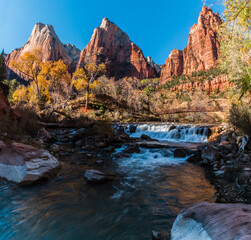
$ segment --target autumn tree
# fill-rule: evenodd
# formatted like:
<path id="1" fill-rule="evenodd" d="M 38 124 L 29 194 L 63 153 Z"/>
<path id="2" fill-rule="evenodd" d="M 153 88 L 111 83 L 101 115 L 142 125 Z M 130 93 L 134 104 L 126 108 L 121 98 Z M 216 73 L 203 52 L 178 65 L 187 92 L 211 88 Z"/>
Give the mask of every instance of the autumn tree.
<path id="1" fill-rule="evenodd" d="M 78 91 L 85 91 L 86 101 L 86 108 L 88 108 L 89 101 L 89 97 L 90 97 L 97 83 L 97 77 L 99 76 L 106 71 L 105 63 L 97 64 L 94 62 L 91 63 L 87 64 L 82 68 L 77 69 L 73 75 L 73 83 L 75 87 Z"/>
<path id="2" fill-rule="evenodd" d="M 223 4 L 225 7 L 223 14 L 224 18 L 224 22 L 221 29 L 221 49 L 220 62 L 221 68 L 227 72 L 231 80 L 235 82 L 239 90 L 241 99 L 245 93 L 251 93 L 251 41 L 250 37 L 251 29 L 251 0 L 223 0 Z"/>
<path id="3" fill-rule="evenodd" d="M 37 49 L 34 49 L 34 50 L 30 52 L 25 52 L 22 56 L 21 54 L 20 59 L 11 61 L 10 65 L 12 69 L 13 69 L 22 75 L 29 80 L 30 84 L 32 81 L 35 85 L 36 89 L 36 91 L 39 101 L 41 96 L 40 92 L 39 81 L 38 77 L 40 73 L 41 69 L 42 58 L 42 54 L 41 50 Z"/>
<path id="4" fill-rule="evenodd" d="M 28 102 L 28 92 L 27 88 L 23 85 L 23 86 L 15 90 L 12 96 L 12 98 L 13 102 L 18 103 L 24 104 Z"/>
<path id="5" fill-rule="evenodd" d="M 52 106 L 53 110 L 61 107 L 63 108 L 70 97 L 71 81 L 71 77 L 68 71 L 68 67 L 64 63 L 62 60 L 57 61 L 53 62 L 52 61 L 42 62 L 41 59 L 40 51 L 34 50 L 35 51 L 25 53 L 20 57 L 18 61 L 14 61 L 11 63 L 13 67 L 29 79 L 30 84 L 26 87 L 18 88 L 13 94 L 13 101 L 20 102 L 25 102 L 31 105 L 36 107 L 40 107 L 45 105 Z"/>
<path id="6" fill-rule="evenodd" d="M 0 82 L 3 82 L 6 78 L 6 68 L 5 61 L 4 50 L 3 50 L 0 56 Z"/>
<path id="7" fill-rule="evenodd" d="M 49 97 L 53 109 L 55 110 L 60 107 L 64 108 L 66 103 L 70 99 L 71 87 L 71 77 L 68 71 L 68 67 L 67 66 L 62 60 L 60 60 L 53 62 L 50 61 L 43 63 L 42 62 L 41 71 L 38 77 L 39 81 L 39 82 L 43 83 L 44 88 L 41 90 L 43 90 L 43 94 L 47 100 Z"/>

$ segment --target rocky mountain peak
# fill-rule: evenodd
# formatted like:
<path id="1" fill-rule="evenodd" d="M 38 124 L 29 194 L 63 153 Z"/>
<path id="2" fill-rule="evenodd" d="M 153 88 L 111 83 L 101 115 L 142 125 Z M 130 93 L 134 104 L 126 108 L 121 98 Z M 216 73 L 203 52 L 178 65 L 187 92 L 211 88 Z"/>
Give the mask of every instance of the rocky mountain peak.
<path id="1" fill-rule="evenodd" d="M 108 77 L 122 78 L 125 77 L 135 77 L 140 79 L 145 78 L 153 78 L 157 76 L 155 68 L 148 64 L 147 60 L 144 56 L 142 50 L 138 46 L 131 42 L 127 34 L 121 30 L 118 26 L 111 22 L 108 18 L 104 18 L 100 26 L 94 30 L 93 34 L 90 41 L 86 47 L 81 53 L 79 62 L 77 67 L 81 67 L 86 64 L 90 62 L 94 62 L 99 63 L 103 62 L 107 63 L 107 73 Z"/>
<path id="2" fill-rule="evenodd" d="M 214 13 L 210 8 L 204 5 L 199 15 L 198 22 L 191 27 L 188 39 L 188 45 L 181 51 L 174 49 L 169 56 L 162 68 L 161 74 L 161 78 L 164 79 L 168 78 L 172 76 L 178 76 L 184 74 L 191 74 L 192 72 L 208 70 L 212 67 L 214 67 L 218 58 L 219 50 L 219 41 L 217 37 L 219 27 L 222 21 L 218 13 Z"/>
<path id="3" fill-rule="evenodd" d="M 100 26 L 100 28 L 106 29 L 107 30 L 108 29 L 110 25 L 116 25 L 110 21 L 106 16 L 105 19 L 104 17 Z"/>
<path id="4" fill-rule="evenodd" d="M 35 24 L 29 39 L 24 46 L 19 49 L 14 50 L 11 54 L 7 55 L 6 60 L 7 69 L 8 69 L 7 73 L 8 79 L 17 78 L 21 77 L 22 78 L 19 74 L 14 72 L 14 70 L 10 68 L 10 64 L 11 60 L 18 60 L 21 55 L 26 52 L 30 52 L 35 49 L 40 49 L 42 53 L 42 61 L 56 61 L 62 59 L 69 68 L 70 73 L 75 70 L 79 57 L 80 51 L 75 47 L 68 45 L 65 47 L 58 37 L 52 25 L 45 24 L 38 22 L 40 23 Z"/>

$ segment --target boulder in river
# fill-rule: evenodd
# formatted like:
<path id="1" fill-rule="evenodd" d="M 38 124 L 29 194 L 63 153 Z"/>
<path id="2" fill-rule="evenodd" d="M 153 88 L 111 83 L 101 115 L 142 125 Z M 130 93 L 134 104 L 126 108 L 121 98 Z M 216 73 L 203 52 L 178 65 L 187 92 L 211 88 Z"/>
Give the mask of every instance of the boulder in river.
<path id="1" fill-rule="evenodd" d="M 189 207 L 182 210 L 177 217 L 173 225 L 171 232 L 171 240 L 189 240 L 193 239 L 208 240 L 251 240 L 251 205 L 243 204 L 220 204 L 214 203 L 202 202 L 194 204 Z"/>
<path id="2" fill-rule="evenodd" d="M 95 184 L 104 183 L 116 180 L 116 175 L 113 173 L 108 173 L 95 169 L 87 169 L 84 174 L 84 179 L 89 183 Z"/>
<path id="3" fill-rule="evenodd" d="M 143 140 L 147 140 L 148 141 L 153 139 L 149 136 L 144 134 L 142 134 L 140 138 Z"/>
<path id="4" fill-rule="evenodd" d="M 122 152 L 127 153 L 140 153 L 141 152 L 139 146 L 137 145 L 133 145 L 135 146 L 127 146 L 125 150 Z"/>
<path id="5" fill-rule="evenodd" d="M 0 177 L 7 179 L 8 181 L 12 181 L 21 185 L 29 185 L 42 180 L 48 180 L 54 177 L 58 172 L 61 167 L 61 165 L 57 159 L 46 150 L 36 148 L 32 146 L 20 143 L 13 143 L 9 145 L 0 140 Z"/>
<path id="6" fill-rule="evenodd" d="M 203 150 L 201 155 L 202 159 L 202 160 L 206 160 L 210 162 L 214 162 L 219 160 L 220 158 L 219 152 L 217 148 L 212 145 L 207 145 L 205 149 Z"/>
<path id="7" fill-rule="evenodd" d="M 152 231 L 152 240 L 170 240 L 170 235 L 169 233 L 165 233 L 154 231 Z"/>
<path id="8" fill-rule="evenodd" d="M 185 158 L 187 154 L 187 151 L 183 148 L 178 148 L 174 150 L 174 158 Z"/>

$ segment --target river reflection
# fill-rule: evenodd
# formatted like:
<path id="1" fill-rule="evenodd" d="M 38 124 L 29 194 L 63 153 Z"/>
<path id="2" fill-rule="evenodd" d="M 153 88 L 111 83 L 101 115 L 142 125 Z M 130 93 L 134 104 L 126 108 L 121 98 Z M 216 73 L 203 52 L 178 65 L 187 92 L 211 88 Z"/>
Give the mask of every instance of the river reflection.
<path id="1" fill-rule="evenodd" d="M 191 203 L 203 201 L 213 201 L 215 190 L 205 178 L 203 170 L 199 167 L 186 163 L 176 164 L 162 164 L 152 169 L 147 168 L 143 171 L 134 172 L 124 166 L 114 163 L 112 167 L 114 171 L 117 167 L 123 174 L 120 182 L 102 185 L 89 185 L 84 182 L 82 176 L 83 169 L 78 166 L 68 166 L 69 171 L 62 172 L 60 177 L 51 182 L 27 188 L 19 188 L 14 185 L 1 182 L 0 187 L 0 239 L 27 240 L 93 240 L 138 239 L 136 240 L 151 239 L 151 230 L 168 230 L 180 210 Z"/>

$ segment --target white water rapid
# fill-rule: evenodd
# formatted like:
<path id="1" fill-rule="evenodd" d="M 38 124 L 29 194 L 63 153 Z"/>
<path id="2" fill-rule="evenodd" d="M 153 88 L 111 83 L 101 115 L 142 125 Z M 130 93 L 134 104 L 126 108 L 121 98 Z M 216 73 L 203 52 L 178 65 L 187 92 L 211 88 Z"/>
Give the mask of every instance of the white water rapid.
<path id="1" fill-rule="evenodd" d="M 163 123 L 141 123 L 139 124 L 128 124 L 124 126 L 125 131 L 131 136 L 129 137 L 134 137 L 139 138 L 143 134 L 144 134 L 152 138 L 160 141 L 179 142 L 207 142 L 209 130 L 209 127 L 207 126 L 185 124 Z"/>

